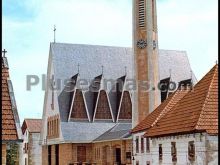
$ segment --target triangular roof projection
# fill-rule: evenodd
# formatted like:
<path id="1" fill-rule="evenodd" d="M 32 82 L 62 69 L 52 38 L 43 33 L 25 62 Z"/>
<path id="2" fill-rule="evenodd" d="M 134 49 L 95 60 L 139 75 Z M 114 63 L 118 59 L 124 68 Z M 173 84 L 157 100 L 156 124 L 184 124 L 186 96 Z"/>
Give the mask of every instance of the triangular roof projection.
<path id="1" fill-rule="evenodd" d="M 112 113 L 109 101 L 108 96 L 105 90 L 100 90 L 98 94 L 95 110 L 93 119 L 94 121 L 97 120 L 110 120 L 114 121 L 112 114 Z"/>
<path id="2" fill-rule="evenodd" d="M 167 114 L 158 121 L 156 125 L 155 125 L 146 132 L 145 136 L 150 137 L 164 136 L 174 134 L 192 133 L 197 132 L 206 132 L 211 135 L 218 135 L 218 64 L 216 64 L 195 86 L 192 90 L 185 95 Z"/>
<path id="3" fill-rule="evenodd" d="M 120 105 L 118 113 L 118 120 L 131 120 L 132 118 L 132 104 L 130 95 L 129 91 L 123 91 Z"/>
<path id="4" fill-rule="evenodd" d="M 81 89 L 75 89 L 74 94 L 72 101 L 71 107 L 70 109 L 69 120 L 73 121 L 80 120 L 85 120 L 89 121 L 88 113 L 87 110 L 84 98 L 84 96 Z"/>
<path id="5" fill-rule="evenodd" d="M 7 59 L 4 55 L 4 57 L 2 57 L 2 141 L 22 141 L 18 138 L 20 138 L 21 131 L 20 128 L 20 123 L 18 114 L 13 90 L 12 83 L 9 77 L 9 69 L 7 61 Z"/>

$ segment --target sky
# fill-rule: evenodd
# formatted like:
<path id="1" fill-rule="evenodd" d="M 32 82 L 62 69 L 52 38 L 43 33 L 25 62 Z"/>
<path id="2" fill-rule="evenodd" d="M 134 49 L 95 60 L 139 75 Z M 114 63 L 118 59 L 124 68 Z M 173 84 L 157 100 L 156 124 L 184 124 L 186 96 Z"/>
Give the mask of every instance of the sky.
<path id="1" fill-rule="evenodd" d="M 24 118 L 41 118 L 43 110 L 44 92 L 41 87 L 42 80 L 41 76 L 47 72 L 47 67 L 50 42 L 53 42 L 53 29 L 56 24 L 56 42 L 116 46 L 121 46 L 132 47 L 132 0 L 21 0 L 3 0 L 2 31 L 2 46 L 8 51 L 6 55 L 8 59 L 10 72 L 10 77 L 12 81 L 20 120 L 22 123 Z M 216 63 L 218 51 L 218 6 L 218 0 L 157 0 L 157 9 L 159 41 L 159 48 L 171 50 L 186 50 L 193 72 L 199 81 Z M 27 75 L 37 75 L 40 79 L 40 83 L 29 91 L 26 90 Z"/>

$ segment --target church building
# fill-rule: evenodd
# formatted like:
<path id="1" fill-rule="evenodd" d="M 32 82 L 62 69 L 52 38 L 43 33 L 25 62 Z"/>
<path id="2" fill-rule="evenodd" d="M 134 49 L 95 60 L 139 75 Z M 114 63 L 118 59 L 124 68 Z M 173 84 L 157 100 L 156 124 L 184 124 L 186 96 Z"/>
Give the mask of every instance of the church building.
<path id="1" fill-rule="evenodd" d="M 86 164 L 106 165 L 123 164 L 129 165 L 133 163 L 133 151 L 131 130 L 151 112 L 175 92 L 179 85 L 183 84 L 196 84 L 196 79 L 191 69 L 187 55 L 185 51 L 171 50 L 159 50 L 158 46 L 156 4 L 156 0 L 133 0 L 133 48 L 112 46 L 86 45 L 81 44 L 59 43 L 54 42 L 50 44 L 47 74 L 47 87 L 45 93 L 40 142 L 42 146 L 42 165 L 63 165 Z M 166 90 L 161 91 L 157 88 L 162 85 Z M 174 85 L 171 90 L 170 84 Z"/>

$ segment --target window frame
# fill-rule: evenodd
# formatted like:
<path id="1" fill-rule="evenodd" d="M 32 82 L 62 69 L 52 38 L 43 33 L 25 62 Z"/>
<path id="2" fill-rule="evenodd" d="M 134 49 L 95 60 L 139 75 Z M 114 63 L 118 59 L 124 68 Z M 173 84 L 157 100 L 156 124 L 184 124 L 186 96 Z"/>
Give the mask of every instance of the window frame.
<path id="1" fill-rule="evenodd" d="M 195 161 L 195 142 L 193 141 L 189 141 L 188 144 L 188 159 L 191 161 Z M 194 146 L 191 146 L 192 145 Z M 191 149 L 191 147 L 192 147 L 192 148 Z"/>
<path id="2" fill-rule="evenodd" d="M 162 161 L 163 159 L 163 153 L 162 144 L 159 144 L 159 161 Z M 161 149 L 161 150 L 160 151 L 160 149 Z"/>
<path id="3" fill-rule="evenodd" d="M 171 142 L 171 150 L 172 162 L 177 162 L 177 153 L 176 142 Z"/>
<path id="4" fill-rule="evenodd" d="M 136 146 L 136 153 L 139 153 L 139 136 L 136 136 L 135 142 Z"/>

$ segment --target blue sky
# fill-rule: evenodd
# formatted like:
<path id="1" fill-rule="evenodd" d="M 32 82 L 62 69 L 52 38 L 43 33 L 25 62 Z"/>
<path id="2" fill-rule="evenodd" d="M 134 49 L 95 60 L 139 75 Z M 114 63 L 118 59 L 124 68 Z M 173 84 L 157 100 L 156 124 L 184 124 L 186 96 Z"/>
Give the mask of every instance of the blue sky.
<path id="1" fill-rule="evenodd" d="M 56 37 L 57 42 L 104 45 L 125 46 L 131 46 L 132 42 L 132 1 L 130 0 L 50 0 L 3 0 L 3 20 L 2 24 L 3 42 L 3 47 L 8 51 L 7 55 L 9 62 L 10 74 L 13 84 L 19 114 L 21 122 L 26 118 L 42 118 L 44 91 L 41 90 L 41 85 L 35 87 L 30 91 L 26 91 L 26 75 L 39 75 L 46 74 L 49 50 L 49 45 L 53 40 L 53 27 L 55 23 L 57 28 Z M 198 80 L 202 78 L 207 71 L 214 65 L 217 59 L 218 45 L 218 29 L 218 18 L 217 13 L 218 7 L 218 0 L 157 0 L 159 43 L 159 49 L 186 50 L 193 70 Z"/>

